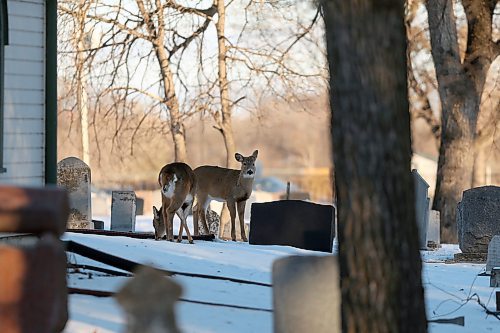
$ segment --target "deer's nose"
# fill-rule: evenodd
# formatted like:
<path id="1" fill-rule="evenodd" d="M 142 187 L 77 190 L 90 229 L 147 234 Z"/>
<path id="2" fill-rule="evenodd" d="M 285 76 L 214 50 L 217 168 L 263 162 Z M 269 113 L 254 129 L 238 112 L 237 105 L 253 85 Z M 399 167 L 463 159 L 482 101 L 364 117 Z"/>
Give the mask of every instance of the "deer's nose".
<path id="1" fill-rule="evenodd" d="M 247 173 L 248 175 L 252 175 L 254 173 L 253 170 L 249 170 Z"/>

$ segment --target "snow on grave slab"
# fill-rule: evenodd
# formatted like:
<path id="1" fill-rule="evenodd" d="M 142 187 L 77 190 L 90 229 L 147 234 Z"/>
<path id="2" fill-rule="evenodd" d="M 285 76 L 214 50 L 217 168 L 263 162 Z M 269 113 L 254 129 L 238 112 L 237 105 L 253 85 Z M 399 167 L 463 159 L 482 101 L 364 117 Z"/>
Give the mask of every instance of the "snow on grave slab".
<path id="1" fill-rule="evenodd" d="M 62 239 L 72 240 L 121 257 L 143 263 L 151 263 L 155 266 L 166 269 L 230 277 L 270 283 L 272 262 L 277 258 L 298 254 L 327 255 L 326 253 L 314 252 L 280 246 L 251 246 L 245 243 L 225 242 L 197 242 L 193 245 L 185 243 L 180 244 L 162 241 L 132 239 L 124 237 L 112 237 L 66 233 Z M 180 329 L 184 332 L 272 332 L 272 312 L 257 311 L 224 307 L 211 307 L 206 305 L 181 302 L 177 305 Z M 272 289 L 268 287 L 249 285 L 225 281 L 179 276 L 172 277 L 184 287 L 182 298 L 192 300 L 267 309 L 272 309 Z M 124 325 L 123 314 L 114 300 L 78 295 L 70 295 L 70 320 L 65 332 L 88 332 L 90 328 L 99 328 L 98 332 L 122 332 Z M 94 272 L 90 280 L 84 271 L 82 274 L 70 274 L 68 280 L 69 287 L 99 290 L 117 291 L 129 278 L 105 276 Z M 107 267 L 92 260 L 71 253 L 68 258 L 76 263 Z M 111 322 L 101 316 L 102 312 L 109 312 L 109 318 L 116 318 Z M 92 310 L 86 311 L 89 306 Z"/>
<path id="2" fill-rule="evenodd" d="M 70 239 L 125 258 L 145 263 L 152 262 L 165 269 L 193 272 L 230 277 L 269 283 L 272 262 L 277 258 L 295 254 L 304 254 L 327 255 L 319 252 L 313 252 L 280 246 L 252 246 L 247 244 L 230 242 L 197 242 L 193 245 L 135 239 L 66 233 L 63 238 Z M 436 251 L 422 251 L 423 267 L 423 279 L 428 319 L 448 318 L 465 316 L 465 326 L 429 324 L 429 333 L 485 333 L 496 332 L 500 326 L 499 321 L 491 316 L 487 316 L 474 299 L 463 306 L 465 300 L 476 292 L 484 304 L 494 311 L 494 293 L 500 288 L 489 288 L 489 278 L 476 276 L 485 269 L 485 265 L 461 263 L 455 264 L 445 264 L 444 262 L 460 251 L 457 246 L 444 244 L 442 248 Z M 273 329 L 272 313 L 180 302 L 176 306 L 181 332 L 215 332 L 219 333 L 248 332 L 271 333 Z M 223 281 L 177 276 L 173 278 L 184 287 L 183 298 L 196 300 L 264 308 L 272 307 L 272 292 L 270 288 L 252 285 L 245 285 Z M 95 332 L 103 333 L 116 332 L 123 332 L 125 327 L 125 318 L 118 304 L 111 298 L 101 298 L 79 295 L 70 295 L 69 300 L 70 319 L 64 333 Z M 116 291 L 126 278 L 100 277 L 94 275 L 92 279 L 80 279 L 76 276 L 69 279 L 69 285 L 84 288 Z M 95 264 L 82 257 L 74 256 L 79 263 Z"/>
<path id="3" fill-rule="evenodd" d="M 240 242 L 216 241 L 210 242 L 198 241 L 194 244 L 149 240 L 138 240 L 125 237 L 114 237 L 68 233 L 64 233 L 63 240 L 71 240 L 107 253 L 144 264 L 167 270 L 223 276 L 254 281 L 264 283 L 272 283 L 270 274 L 272 262 L 277 258 L 290 255 L 329 255 L 326 253 L 309 251 L 283 246 L 254 246 Z"/>

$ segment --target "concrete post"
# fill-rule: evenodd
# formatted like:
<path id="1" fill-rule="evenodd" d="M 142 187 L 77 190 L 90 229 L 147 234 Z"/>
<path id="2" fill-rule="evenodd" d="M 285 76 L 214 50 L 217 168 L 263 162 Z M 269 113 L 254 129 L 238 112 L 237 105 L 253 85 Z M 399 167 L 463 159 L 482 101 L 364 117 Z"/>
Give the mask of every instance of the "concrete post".
<path id="1" fill-rule="evenodd" d="M 319 257 L 315 256 L 293 256 L 276 260 L 273 266 L 274 333 L 300 333 L 304 332 L 325 333 L 339 333 L 341 329 L 340 301 L 341 297 L 339 283 L 339 271 L 336 257 L 332 256 Z"/>

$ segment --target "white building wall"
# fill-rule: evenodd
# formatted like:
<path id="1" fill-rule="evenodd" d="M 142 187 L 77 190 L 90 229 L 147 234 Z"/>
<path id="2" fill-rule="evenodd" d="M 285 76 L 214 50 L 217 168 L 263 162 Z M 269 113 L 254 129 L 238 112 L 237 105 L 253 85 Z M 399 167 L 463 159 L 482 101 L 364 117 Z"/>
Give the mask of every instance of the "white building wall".
<path id="1" fill-rule="evenodd" d="M 8 0 L 9 30 L 9 45 L 5 46 L 4 133 L 4 166 L 8 172 L 0 174 L 0 183 L 14 184 L 24 186 L 40 186 L 44 184 L 45 128 L 45 10 L 45 0 Z"/>

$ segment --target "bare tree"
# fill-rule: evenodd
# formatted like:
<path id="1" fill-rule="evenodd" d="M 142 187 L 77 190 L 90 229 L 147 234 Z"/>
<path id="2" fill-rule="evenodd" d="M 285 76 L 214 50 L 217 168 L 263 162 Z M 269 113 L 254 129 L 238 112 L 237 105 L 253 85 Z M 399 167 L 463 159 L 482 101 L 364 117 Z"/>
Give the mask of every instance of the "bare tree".
<path id="1" fill-rule="evenodd" d="M 183 119 L 176 84 L 173 59 L 176 54 L 181 53 L 190 45 L 192 41 L 199 37 L 208 26 L 212 17 L 216 12 L 214 7 L 205 8 L 184 6 L 176 2 L 159 0 L 151 1 L 137 0 L 133 3 L 106 3 L 102 2 L 95 6 L 93 11 L 87 14 L 87 19 L 99 23 L 103 33 L 103 42 L 98 48 L 88 51 L 102 54 L 96 59 L 101 59 L 101 71 L 110 70 L 107 80 L 107 87 L 102 89 L 97 99 L 108 94 L 114 94 L 114 98 L 120 95 L 122 100 L 131 99 L 133 95 L 150 98 L 168 115 L 169 127 L 174 145 L 174 160 L 179 161 L 185 161 L 187 157 Z M 159 80 L 144 87 L 138 86 L 134 81 L 148 81 L 147 74 L 150 74 L 148 66 L 155 63 L 159 72 Z M 59 8 L 61 12 L 72 15 L 72 10 L 62 4 Z M 115 120 L 120 121 L 124 119 L 115 112 Z M 116 127 L 117 133 L 121 127 L 118 123 Z M 160 88 L 158 92 L 154 92 L 155 86 Z M 100 79 L 104 79 L 104 74 L 100 73 Z"/>
<path id="2" fill-rule="evenodd" d="M 413 183 L 410 173 L 410 130 L 407 93 L 405 42 L 403 3 L 395 0 L 382 2 L 369 0 L 347 1 L 323 1 L 330 75 L 330 99 L 332 114 L 331 119 L 338 215 L 339 256 L 342 298 L 342 328 L 344 332 L 426 332 L 426 318 L 421 277 L 421 266 L 415 218 Z"/>
<path id="3" fill-rule="evenodd" d="M 445 242 L 456 243 L 458 239 L 455 217 L 457 204 L 461 198 L 462 192 L 472 186 L 475 144 L 477 137 L 477 125 L 483 91 L 487 75 L 492 63 L 499 54 L 500 48 L 498 40 L 493 41 L 493 16 L 497 0 L 483 1 L 462 0 L 467 22 L 467 40 L 464 58 L 462 62 L 460 55 L 455 13 L 452 0 L 426 0 L 432 49 L 441 103 L 441 121 L 442 127 L 436 190 L 433 207 L 441 212 L 441 240 Z"/>

